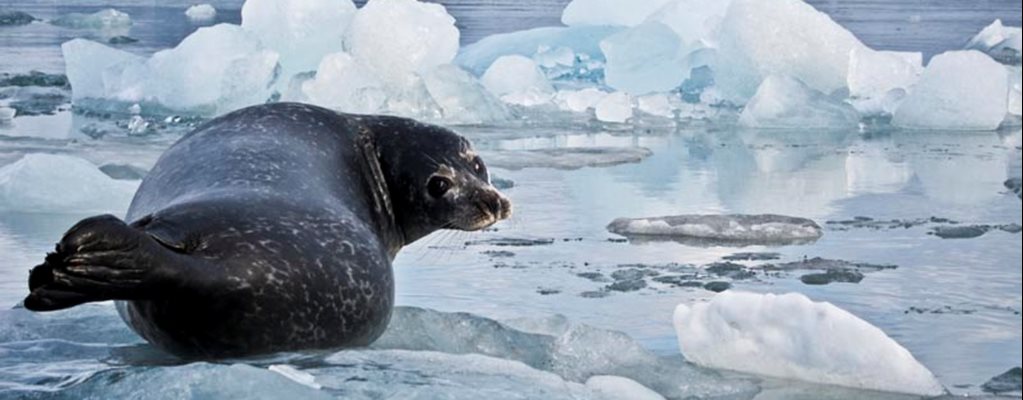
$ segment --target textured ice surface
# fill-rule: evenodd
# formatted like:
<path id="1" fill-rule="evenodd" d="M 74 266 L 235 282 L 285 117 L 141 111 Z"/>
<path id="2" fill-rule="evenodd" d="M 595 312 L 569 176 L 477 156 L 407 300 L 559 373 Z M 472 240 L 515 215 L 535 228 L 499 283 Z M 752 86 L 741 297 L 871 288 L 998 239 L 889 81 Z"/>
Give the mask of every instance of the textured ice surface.
<path id="1" fill-rule="evenodd" d="M 104 29 L 128 27 L 132 24 L 131 16 L 126 13 L 113 9 L 105 9 L 91 14 L 73 13 L 64 15 L 50 21 L 52 24 L 65 27 L 80 29 Z"/>
<path id="2" fill-rule="evenodd" d="M 489 36 L 462 48 L 455 62 L 477 75 L 482 75 L 498 57 L 514 54 L 531 57 L 543 48 L 567 48 L 572 50 L 578 55 L 584 55 L 594 60 L 603 60 L 603 54 L 599 45 L 602 40 L 612 34 L 621 30 L 621 27 L 589 26 L 579 27 L 547 27 Z"/>
<path id="3" fill-rule="evenodd" d="M 509 103 L 527 106 L 531 106 L 549 103 L 554 95 L 554 89 L 536 63 L 530 58 L 519 55 L 509 55 L 498 58 L 486 71 L 481 78 L 482 85 L 494 95 Z"/>
<path id="4" fill-rule="evenodd" d="M 915 88 L 895 112 L 892 122 L 895 126 L 908 129 L 987 130 L 996 130 L 1005 118 L 1007 107 L 1008 78 L 1004 67 L 982 53 L 974 51 L 957 51 L 942 54 L 933 58 Z"/>
<path id="5" fill-rule="evenodd" d="M 217 15 L 217 10 L 211 4 L 197 4 L 189 7 L 185 12 L 186 17 L 191 21 L 199 23 L 211 21 L 215 20 Z"/>
<path id="6" fill-rule="evenodd" d="M 623 31 L 608 37 L 601 42 L 600 46 L 606 58 L 605 71 L 605 82 L 609 87 L 635 95 L 640 95 L 656 92 L 665 92 L 677 88 L 689 75 L 689 69 L 684 59 L 688 53 L 677 35 L 665 25 L 657 22 L 649 22 Z"/>
<path id="7" fill-rule="evenodd" d="M 135 87 L 137 92 L 125 95 L 138 99 L 142 95 L 140 86 L 145 78 L 140 76 L 135 82 L 125 84 L 124 79 L 129 76 L 124 72 L 133 68 L 137 70 L 143 68 L 144 59 L 136 55 L 85 39 L 74 39 L 61 45 L 66 67 L 66 75 L 72 88 L 72 98 L 76 100 L 88 98 L 118 98 L 126 87 Z"/>
<path id="8" fill-rule="evenodd" d="M 629 26 L 639 25 L 650 15 L 673 0 L 634 0 L 626 2 L 619 0 L 573 0 L 564 9 L 561 20 L 565 25 L 572 26 L 598 25 Z"/>
<path id="9" fill-rule="evenodd" d="M 444 64 L 422 74 L 422 80 L 431 97 L 441 109 L 441 119 L 450 124 L 472 124 L 495 123 L 507 120 L 512 117 L 501 101 L 484 88 L 478 80 L 466 71 L 455 65 Z"/>
<path id="10" fill-rule="evenodd" d="M 242 8 L 242 27 L 261 41 L 263 45 L 279 54 L 281 58 L 282 72 L 286 78 L 296 73 L 316 70 L 322 58 L 328 54 L 339 52 L 343 49 L 344 34 L 357 9 L 351 0 L 308 0 L 300 1 L 278 0 L 246 0 Z M 396 23 L 385 25 L 394 28 L 401 26 Z"/>
<path id="11" fill-rule="evenodd" d="M 387 98 L 387 93 L 384 85 L 371 70 L 360 63 L 349 54 L 344 52 L 340 52 L 325 56 L 320 64 L 314 79 L 306 81 L 302 84 L 302 92 L 308 101 L 314 104 L 340 111 L 352 113 L 371 114 L 381 111 Z"/>
<path id="12" fill-rule="evenodd" d="M 665 24 L 669 27 L 690 47 L 702 46 L 709 47 L 716 47 L 717 39 L 721 23 L 732 0 L 673 0 L 651 15 L 647 20 Z"/>
<path id="13" fill-rule="evenodd" d="M 565 170 L 572 170 L 587 167 L 602 167 L 639 162 L 653 154 L 649 149 L 637 147 L 606 148 L 600 147 L 583 147 L 579 148 L 563 148 L 535 150 L 486 152 L 485 157 L 488 165 L 495 168 L 518 170 L 528 168 L 549 168 Z"/>
<path id="14" fill-rule="evenodd" d="M 848 85 L 850 97 L 856 99 L 883 99 L 893 91 L 908 91 L 915 85 L 923 71 L 922 53 L 915 53 L 876 51 L 863 47 L 853 49 L 850 58 Z"/>
<path id="15" fill-rule="evenodd" d="M 657 393 L 630 379 L 621 377 L 611 376 L 596 376 L 589 378 L 586 382 L 586 387 L 600 395 L 610 399 L 633 400 L 664 400 L 664 397 Z"/>
<path id="16" fill-rule="evenodd" d="M 596 88 L 587 88 L 579 90 L 564 90 L 557 93 L 554 100 L 557 105 L 563 110 L 581 113 L 593 108 L 608 94 Z"/>
<path id="17" fill-rule="evenodd" d="M 717 62 L 715 69 L 715 81 L 727 98 L 741 102 L 752 96 L 763 79 L 770 75 L 783 75 L 798 79 L 814 89 L 828 94 L 846 87 L 851 50 L 864 46 L 856 37 L 825 14 L 820 12 L 801 0 L 734 0 L 722 24 Z"/>
<path id="18" fill-rule="evenodd" d="M 860 119 L 856 110 L 846 103 L 834 100 L 823 94 L 807 86 L 798 80 L 788 77 L 771 75 L 764 80 L 741 114 L 739 122 L 746 127 L 777 129 L 840 129 L 854 127 L 858 124 Z"/>
<path id="19" fill-rule="evenodd" d="M 174 48 L 155 53 L 147 62 L 152 75 L 146 90 L 148 97 L 152 97 L 165 106 L 179 110 L 190 110 L 208 114 L 216 111 L 218 107 L 228 111 L 239 106 L 263 103 L 270 97 L 278 71 L 277 62 L 279 58 L 277 53 L 264 49 L 258 40 L 241 27 L 229 24 L 219 24 L 214 26 L 201 28 L 187 37 Z"/>
<path id="20" fill-rule="evenodd" d="M 574 66 L 576 61 L 575 51 L 567 47 L 560 47 L 552 48 L 548 46 L 540 46 L 533 58 L 539 65 L 545 68 L 568 67 Z"/>
<path id="21" fill-rule="evenodd" d="M 345 48 L 356 58 L 386 82 L 400 85 L 411 79 L 412 75 L 452 61 L 458 52 L 460 33 L 454 25 L 455 21 L 440 4 L 426 3 L 415 0 L 373 0 L 358 10 L 352 20 L 345 37 Z"/>
<path id="22" fill-rule="evenodd" d="M 46 213 L 95 213 L 108 212 L 120 215 L 126 211 L 140 182 L 114 180 L 99 170 L 97 166 L 85 160 L 73 156 L 42 154 L 27 154 L 18 161 L 0 168 L 0 210 L 7 212 Z"/>
<path id="23" fill-rule="evenodd" d="M 595 106 L 595 114 L 598 120 L 611 123 L 624 123 L 633 117 L 632 97 L 628 94 L 623 92 L 615 92 L 603 97 Z"/>
<path id="24" fill-rule="evenodd" d="M 1023 30 L 1019 27 L 1005 27 L 1001 20 L 996 20 L 971 39 L 965 48 L 984 52 L 1000 62 L 1007 64 L 1019 65 L 1021 61 L 1021 39 L 1023 39 Z"/>
<path id="25" fill-rule="evenodd" d="M 807 219 L 774 215 L 682 215 L 664 217 L 631 219 L 623 218 L 617 219 L 606 227 L 610 232 L 629 237 L 697 238 L 727 242 L 745 242 L 766 243 L 816 240 L 822 236 L 822 229 L 814 222 Z"/>
<path id="26" fill-rule="evenodd" d="M 642 96 L 636 99 L 637 105 L 637 109 L 642 112 L 649 115 L 665 118 L 673 118 L 675 115 L 675 110 L 681 106 L 680 101 L 675 97 L 665 94 L 650 94 L 652 95 Z"/>
<path id="27" fill-rule="evenodd" d="M 829 303 L 816 303 L 801 294 L 769 295 L 727 292 L 716 296 L 711 302 L 689 306 L 679 305 L 676 309 L 674 319 L 681 350 L 688 360 L 700 365 L 782 378 L 872 390 L 935 396 L 943 394 L 944 389 L 929 370 L 918 362 L 909 352 L 876 327 Z"/>

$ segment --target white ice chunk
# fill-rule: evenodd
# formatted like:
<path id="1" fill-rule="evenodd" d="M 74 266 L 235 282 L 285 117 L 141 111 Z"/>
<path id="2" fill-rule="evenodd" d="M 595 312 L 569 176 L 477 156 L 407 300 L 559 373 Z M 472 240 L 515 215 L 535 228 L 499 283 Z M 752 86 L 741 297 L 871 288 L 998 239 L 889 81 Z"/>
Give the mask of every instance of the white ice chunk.
<path id="1" fill-rule="evenodd" d="M 875 51 L 865 47 L 857 47 L 852 50 L 850 57 L 848 84 L 850 96 L 856 98 L 873 98 L 882 97 L 891 91 L 897 89 L 909 90 L 918 80 L 923 71 L 922 53 Z"/>
<path id="2" fill-rule="evenodd" d="M 537 64 L 545 68 L 566 67 L 573 67 L 576 61 L 576 56 L 574 51 L 570 48 L 561 46 L 553 48 L 544 45 L 539 47 L 537 52 L 533 57 Z"/>
<path id="3" fill-rule="evenodd" d="M 0 168 L 0 210 L 7 212 L 46 213 L 108 213 L 122 214 L 126 211 L 140 182 L 114 180 L 99 170 L 97 166 L 85 160 L 73 156 L 44 154 L 27 154 L 18 161 Z"/>
<path id="4" fill-rule="evenodd" d="M 714 69 L 715 82 L 727 98 L 740 103 L 753 95 L 763 79 L 770 75 L 783 75 L 798 79 L 814 89 L 828 94 L 846 87 L 851 50 L 864 46 L 853 34 L 802 0 L 734 0 L 731 5 L 722 24 L 719 40 L 718 60 Z"/>
<path id="5" fill-rule="evenodd" d="M 837 129 L 855 127 L 860 119 L 855 109 L 846 103 L 834 100 L 793 78 L 778 76 L 769 76 L 764 80 L 754 96 L 748 102 L 739 119 L 740 124 L 747 127 L 774 129 Z"/>
<path id="6" fill-rule="evenodd" d="M 547 27 L 509 33 L 492 35 L 462 48 L 457 58 L 456 63 L 476 75 L 482 75 L 487 68 L 498 58 L 506 55 L 519 55 L 532 57 L 541 47 L 554 48 L 565 48 L 573 50 L 576 55 L 588 57 L 593 60 L 603 60 L 603 55 L 599 45 L 602 40 L 612 34 L 622 29 L 618 27 L 588 26 L 580 27 Z"/>
<path id="7" fill-rule="evenodd" d="M 672 29 L 688 47 L 702 46 L 707 47 L 716 47 L 720 27 L 732 0 L 674 0 L 650 16 L 648 21 L 663 23 Z"/>
<path id="8" fill-rule="evenodd" d="M 16 114 L 16 110 L 12 108 L 6 107 L 0 107 L 0 124 L 6 124 L 11 122 L 14 118 Z"/>
<path id="9" fill-rule="evenodd" d="M 460 33 L 454 24 L 455 20 L 450 16 L 442 5 L 411 0 L 372 0 L 357 12 L 345 36 L 345 46 L 352 55 L 385 81 L 402 84 L 412 79 L 412 75 L 453 61 L 458 52 Z"/>
<path id="10" fill-rule="evenodd" d="M 621 92 L 615 92 L 603 97 L 595 106 L 595 114 L 598 120 L 611 123 L 624 123 L 633 117 L 632 98 L 627 93 Z"/>
<path id="11" fill-rule="evenodd" d="M 561 19 L 564 24 L 570 26 L 600 25 L 617 26 L 635 26 L 640 24 L 650 15 L 672 0 L 632 0 L 628 1 L 616 0 L 572 0 L 564 9 Z"/>
<path id="12" fill-rule="evenodd" d="M 510 115 L 504 105 L 488 91 L 469 73 L 454 65 L 445 64 L 426 72 L 422 76 L 423 83 L 432 98 L 441 109 L 442 119 L 445 123 L 454 124 L 478 124 L 499 122 L 509 119 Z"/>
<path id="13" fill-rule="evenodd" d="M 650 95 L 642 96 L 637 98 L 638 110 L 644 113 L 654 116 L 666 118 L 674 118 L 675 114 L 676 106 L 672 101 L 672 98 L 665 94 L 652 94 Z"/>
<path id="14" fill-rule="evenodd" d="M 127 27 L 132 25 L 132 20 L 129 14 L 113 9 L 105 9 L 91 14 L 73 13 L 61 16 L 51 21 L 52 24 L 64 27 L 79 29 L 101 29 L 120 28 Z"/>
<path id="15" fill-rule="evenodd" d="M 379 112 L 384 105 L 387 98 L 387 94 L 382 83 L 370 69 L 362 65 L 347 53 L 340 52 L 324 57 L 318 68 L 315 78 L 302 84 L 302 91 L 311 103 L 339 111 L 351 113 L 369 114 Z"/>
<path id="16" fill-rule="evenodd" d="M 316 382 L 316 378 L 311 374 L 297 369 L 289 365 L 283 364 L 276 364 L 268 367 L 269 371 L 277 373 L 295 382 L 311 388 L 318 390 L 322 388 L 322 386 Z"/>
<path id="17" fill-rule="evenodd" d="M 211 4 L 197 4 L 189 7 L 185 12 L 186 17 L 191 21 L 197 23 L 209 22 L 215 20 L 217 15 L 217 11 Z"/>
<path id="18" fill-rule="evenodd" d="M 608 399 L 629 400 L 665 400 L 663 396 L 630 379 L 616 376 L 593 376 L 586 381 L 586 387 L 603 396 Z"/>
<path id="19" fill-rule="evenodd" d="M 689 76 L 689 69 L 684 59 L 688 53 L 675 33 L 665 25 L 657 22 L 649 22 L 615 34 L 603 40 L 600 45 L 606 59 L 605 74 L 606 84 L 612 88 L 636 95 L 669 91 L 679 87 Z"/>
<path id="20" fill-rule="evenodd" d="M 122 73 L 126 68 L 142 69 L 144 59 L 136 55 L 85 39 L 74 39 L 62 44 L 61 48 L 66 67 L 66 74 L 72 88 L 72 99 L 77 100 L 87 98 L 100 98 L 115 97 L 121 84 L 121 78 L 126 75 Z M 138 75 L 136 82 L 142 82 L 144 78 Z"/>
<path id="21" fill-rule="evenodd" d="M 486 71 L 481 78 L 482 85 L 493 94 L 508 103 L 531 106 L 549 103 L 554 94 L 554 90 L 547 78 L 533 60 L 528 57 L 517 55 L 499 57 Z"/>
<path id="22" fill-rule="evenodd" d="M 702 239 L 725 242 L 780 243 L 799 241 L 812 241 L 820 238 L 824 232 L 815 222 L 807 219 L 774 215 L 681 215 L 664 217 L 631 219 L 623 218 L 617 219 L 607 226 L 608 231 L 627 237 L 685 239 Z"/>
<path id="23" fill-rule="evenodd" d="M 675 311 L 674 322 L 682 352 L 690 362 L 713 368 L 732 370 L 787 379 L 873 390 L 932 396 L 943 395 L 944 389 L 930 371 L 922 365 L 906 350 L 879 329 L 830 303 L 816 303 L 801 294 L 765 295 L 729 291 L 718 295 L 709 303 L 678 306 Z"/>
<path id="24" fill-rule="evenodd" d="M 895 112 L 892 124 L 900 128 L 931 130 L 941 129 L 952 130 L 996 130 L 1005 118 L 1007 107 L 1008 78 L 1004 67 L 982 53 L 974 51 L 958 51 L 941 54 L 933 58 L 913 91 Z"/>
<path id="25" fill-rule="evenodd" d="M 214 26 L 201 28 L 187 37 L 175 48 L 157 52 L 148 60 L 147 64 L 153 75 L 151 86 L 147 88 L 147 96 L 155 98 L 158 102 L 172 109 L 210 114 L 217 111 L 218 103 L 234 106 L 249 105 L 265 102 L 272 94 L 272 85 L 277 76 L 277 54 L 264 49 L 260 42 L 239 26 L 228 24 L 219 24 Z M 243 94 L 241 98 L 228 97 L 236 94 Z"/>
<path id="26" fill-rule="evenodd" d="M 1019 65 L 1021 61 L 1021 41 L 1023 41 L 1023 30 L 1019 27 L 1005 27 L 1000 18 L 985 28 L 966 45 L 966 49 L 977 50 L 985 53 L 1002 63 L 1009 64 Z"/>
<path id="27" fill-rule="evenodd" d="M 607 93 L 595 88 L 588 88 L 579 90 L 567 90 L 559 91 L 555 97 L 555 102 L 562 110 L 580 113 L 585 112 L 590 109 L 595 107 L 603 98 L 607 96 Z"/>
<path id="28" fill-rule="evenodd" d="M 268 48 L 280 54 L 282 71 L 286 79 L 297 73 L 315 70 L 324 56 L 343 50 L 344 34 L 357 9 L 351 0 L 306 0 L 300 1 L 278 0 L 246 0 L 241 11 L 242 27 L 253 34 Z M 398 26 L 396 22 L 387 26 Z"/>

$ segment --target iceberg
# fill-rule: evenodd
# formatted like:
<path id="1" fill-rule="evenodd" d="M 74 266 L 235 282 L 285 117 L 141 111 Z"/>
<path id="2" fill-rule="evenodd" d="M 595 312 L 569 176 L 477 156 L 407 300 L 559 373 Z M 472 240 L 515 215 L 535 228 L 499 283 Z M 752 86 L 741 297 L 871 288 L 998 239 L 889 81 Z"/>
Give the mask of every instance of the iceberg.
<path id="1" fill-rule="evenodd" d="M 545 48 L 561 48 L 570 49 L 579 57 L 584 57 L 596 61 L 604 61 L 600 44 L 605 38 L 621 30 L 621 27 L 589 26 L 578 27 L 546 27 L 516 32 L 492 35 L 484 38 L 475 43 L 463 47 L 454 62 L 476 75 L 482 75 L 498 58 L 508 55 L 517 55 L 532 57 Z"/>
<path id="2" fill-rule="evenodd" d="M 387 99 L 387 93 L 384 85 L 370 69 L 360 64 L 348 53 L 340 52 L 328 55 L 322 59 L 314 79 L 306 81 L 302 84 L 302 92 L 308 101 L 314 104 L 339 111 L 351 113 L 366 114 L 376 113 L 382 110 Z"/>
<path id="3" fill-rule="evenodd" d="M 1008 78 L 1004 67 L 982 53 L 974 51 L 955 51 L 938 55 L 932 59 L 915 88 L 895 112 L 892 121 L 894 126 L 906 129 L 935 130 L 977 130 L 988 131 L 997 129 L 1005 118 L 1008 107 L 1006 94 L 1009 88 Z"/>
<path id="4" fill-rule="evenodd" d="M 1021 41 L 1023 41 L 1023 30 L 1019 27 L 1005 27 L 1000 19 L 998 19 L 984 29 L 968 42 L 965 49 L 970 50 L 976 50 L 987 54 L 996 60 L 1004 64 L 1015 65 L 1020 65 L 1021 61 Z"/>
<path id="5" fill-rule="evenodd" d="M 824 94 L 810 88 L 798 80 L 792 78 L 772 75 L 764 80 L 753 97 L 748 102 L 739 119 L 740 124 L 747 127 L 773 129 L 843 129 L 857 126 L 860 120 L 859 115 L 853 107 L 843 102 L 833 100 Z"/>
<path id="6" fill-rule="evenodd" d="M 635 95 L 642 95 L 657 92 L 666 92 L 679 87 L 689 76 L 689 69 L 684 59 L 688 52 L 676 34 L 666 26 L 657 22 L 649 22 L 612 35 L 601 41 L 600 46 L 605 56 L 605 82 L 609 87 Z"/>
<path id="7" fill-rule="evenodd" d="M 132 25 L 131 17 L 126 13 L 113 9 L 105 9 L 92 14 L 74 13 L 67 14 L 50 21 L 51 24 L 63 27 L 78 29 L 101 29 L 122 28 L 127 27 Z"/>
<path id="8" fill-rule="evenodd" d="M 709 47 L 713 48 L 717 46 L 717 37 L 721 28 L 721 24 L 728 10 L 731 0 L 674 0 L 648 17 L 647 22 L 659 22 L 671 28 L 688 47 Z"/>
<path id="9" fill-rule="evenodd" d="M 678 306 L 673 316 L 681 351 L 689 361 L 700 365 L 786 379 L 872 390 L 930 396 L 941 396 L 945 391 L 933 374 L 901 346 L 879 329 L 849 313 L 828 303 L 817 303 L 800 294 L 764 295 L 729 291 L 718 295 L 708 303 Z"/>
<path id="10" fill-rule="evenodd" d="M 736 243 L 776 244 L 798 242 L 814 242 L 823 235 L 822 229 L 814 222 L 807 219 L 775 215 L 681 215 L 664 217 L 631 219 L 625 218 L 616 219 L 606 227 L 609 232 L 627 237 L 642 239 L 655 239 L 659 238 L 689 240 L 697 239 L 725 244 Z"/>
<path id="11" fill-rule="evenodd" d="M 595 106 L 595 115 L 599 121 L 611 123 L 625 123 L 633 117 L 632 98 L 627 93 L 621 92 L 615 92 L 603 97 Z"/>
<path id="12" fill-rule="evenodd" d="M 860 105 L 857 109 L 869 115 L 877 115 L 890 114 L 897 107 L 898 103 L 916 83 L 924 70 L 921 53 L 915 53 L 876 51 L 864 47 L 853 49 L 850 55 L 848 83 L 849 94 L 855 105 Z"/>
<path id="13" fill-rule="evenodd" d="M 215 20 L 217 15 L 217 11 L 211 4 L 199 4 L 188 7 L 185 12 L 186 17 L 191 21 L 195 23 L 203 23 Z"/>
<path id="14" fill-rule="evenodd" d="M 241 14 L 242 19 L 241 27 L 252 34 L 267 48 L 274 51 L 280 55 L 283 77 L 289 77 L 298 73 L 316 70 L 324 56 L 342 51 L 345 32 L 357 9 L 351 0 L 308 0 L 300 1 L 278 0 L 247 0 L 242 7 Z M 384 26 L 391 28 L 401 27 L 400 22 L 395 21 Z"/>
<path id="15" fill-rule="evenodd" d="M 508 103 L 526 106 L 534 106 L 549 103 L 555 94 L 554 89 L 536 63 L 530 58 L 518 55 L 511 55 L 498 58 L 486 71 L 481 78 L 482 85 L 494 95 Z"/>
<path id="16" fill-rule="evenodd" d="M 716 64 L 712 68 L 717 86 L 729 100 L 741 104 L 755 93 L 762 80 L 771 75 L 788 76 L 799 80 L 815 90 L 828 94 L 846 87 L 852 49 L 865 47 L 854 35 L 824 14 L 801 0 L 733 0 L 722 23 Z"/>
<path id="17" fill-rule="evenodd" d="M 116 98 L 120 96 L 123 88 L 133 86 L 141 83 L 142 77 L 134 82 L 126 82 L 123 78 L 128 77 L 123 71 L 130 70 L 138 70 L 143 68 L 144 59 L 136 55 L 85 39 L 74 39 L 61 45 L 62 52 L 66 67 L 66 75 L 72 88 L 72 99 L 77 100 L 89 98 L 101 99 L 108 98 Z"/>
<path id="18" fill-rule="evenodd" d="M 73 156 L 45 154 L 27 154 L 17 161 L 0 168 L 0 211 L 9 212 L 38 213 L 104 213 L 123 214 L 127 209 L 139 185 L 138 181 L 118 181 L 104 174 L 99 168 L 88 161 Z"/>
<path id="19" fill-rule="evenodd" d="M 386 82 L 402 85 L 412 80 L 415 74 L 453 61 L 458 52 L 460 33 L 454 25 L 455 21 L 440 4 L 426 3 L 415 0 L 372 0 L 356 12 L 345 35 L 345 48 L 349 53 Z"/>
<path id="20" fill-rule="evenodd" d="M 422 79 L 428 93 L 440 108 L 442 114 L 441 119 L 449 124 L 473 124 L 494 123 L 508 120 L 512 117 L 504 104 L 483 87 L 478 80 L 466 71 L 452 64 L 444 64 L 422 74 Z"/>
<path id="21" fill-rule="evenodd" d="M 568 26 L 604 25 L 611 26 L 635 26 L 640 24 L 656 11 L 673 0 L 634 0 L 627 2 L 616 0 L 572 0 L 563 11 L 561 22 Z"/>
<path id="22" fill-rule="evenodd" d="M 559 91 L 556 95 L 554 101 L 560 109 L 577 113 L 582 113 L 595 107 L 608 93 L 595 88 L 587 88 L 579 90 L 567 90 Z"/>

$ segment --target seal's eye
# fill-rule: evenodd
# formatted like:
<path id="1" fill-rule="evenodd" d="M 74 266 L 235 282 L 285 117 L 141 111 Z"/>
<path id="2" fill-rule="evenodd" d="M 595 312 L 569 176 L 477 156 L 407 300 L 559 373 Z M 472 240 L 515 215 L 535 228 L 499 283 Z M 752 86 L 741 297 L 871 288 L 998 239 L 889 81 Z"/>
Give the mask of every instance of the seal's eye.
<path id="1" fill-rule="evenodd" d="M 473 161 L 472 166 L 475 173 L 479 176 L 487 176 L 487 169 L 481 158 L 477 157 Z"/>
<path id="2" fill-rule="evenodd" d="M 452 181 L 447 178 L 439 176 L 434 176 L 428 181 L 427 188 L 428 192 L 431 197 L 438 198 L 443 197 L 450 189 L 452 185 Z"/>

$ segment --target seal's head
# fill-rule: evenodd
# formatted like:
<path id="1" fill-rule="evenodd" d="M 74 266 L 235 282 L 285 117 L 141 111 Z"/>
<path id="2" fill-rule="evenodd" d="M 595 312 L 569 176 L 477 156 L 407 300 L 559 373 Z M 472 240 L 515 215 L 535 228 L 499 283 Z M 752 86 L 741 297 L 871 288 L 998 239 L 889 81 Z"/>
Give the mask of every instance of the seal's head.
<path id="1" fill-rule="evenodd" d="M 474 151 L 469 141 L 449 130 L 404 119 L 386 118 L 371 127 L 377 136 L 379 158 L 389 189 L 397 223 L 409 243 L 437 230 L 446 229 L 469 231 L 481 230 L 510 217 L 512 213 L 512 204 L 491 183 L 488 169 L 481 157 Z"/>

